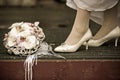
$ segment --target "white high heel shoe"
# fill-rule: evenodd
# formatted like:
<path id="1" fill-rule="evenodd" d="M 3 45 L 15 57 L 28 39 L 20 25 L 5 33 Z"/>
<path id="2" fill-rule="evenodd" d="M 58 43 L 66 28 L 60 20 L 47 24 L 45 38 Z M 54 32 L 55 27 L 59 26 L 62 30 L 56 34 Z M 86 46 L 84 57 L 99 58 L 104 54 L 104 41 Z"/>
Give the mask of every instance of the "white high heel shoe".
<path id="1" fill-rule="evenodd" d="M 118 26 L 114 29 L 104 37 L 98 40 L 96 40 L 90 39 L 87 43 L 86 41 L 83 45 L 95 47 L 101 46 L 101 45 L 110 40 L 115 38 L 115 46 L 117 46 L 118 40 L 118 39 L 120 36 L 120 27 Z"/>
<path id="2" fill-rule="evenodd" d="M 54 51 L 59 52 L 74 52 L 78 50 L 78 49 L 83 43 L 91 38 L 92 38 L 92 34 L 90 29 L 88 29 L 86 33 L 84 35 L 79 42 L 74 45 L 69 45 L 65 43 L 62 44 L 54 49 Z"/>

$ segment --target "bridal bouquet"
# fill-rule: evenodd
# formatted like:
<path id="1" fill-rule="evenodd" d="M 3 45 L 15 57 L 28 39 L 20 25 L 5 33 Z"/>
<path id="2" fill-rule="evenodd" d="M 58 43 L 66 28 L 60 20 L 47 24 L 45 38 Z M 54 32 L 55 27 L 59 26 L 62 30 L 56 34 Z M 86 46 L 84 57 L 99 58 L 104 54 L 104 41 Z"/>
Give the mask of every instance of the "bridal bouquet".
<path id="1" fill-rule="evenodd" d="M 39 22 L 32 23 L 24 22 L 19 22 L 21 23 L 16 23 L 12 24 L 9 28 L 10 30 L 6 35 L 5 33 L 4 44 L 6 48 L 7 48 L 9 53 L 14 53 L 16 55 L 25 55 L 32 54 L 36 52 L 37 52 L 37 51 L 40 46 L 40 45 L 44 39 L 45 37 L 44 33 L 43 32 L 42 28 L 41 28 L 37 25 L 39 25 Z"/>
<path id="2" fill-rule="evenodd" d="M 56 57 L 65 59 L 66 58 L 62 56 L 53 52 L 52 50 L 52 46 L 48 45 L 47 42 L 43 42 L 43 41 L 45 38 L 45 36 L 43 32 L 42 28 L 39 27 L 39 22 L 31 23 L 25 22 L 22 22 L 18 23 L 14 23 L 9 27 L 10 31 L 6 34 L 5 33 L 4 44 L 6 48 L 7 48 L 9 53 L 14 53 L 16 55 L 27 55 L 27 57 L 24 63 L 25 69 L 25 80 L 32 80 L 32 68 L 34 64 L 35 60 L 37 64 L 37 58 L 40 57 L 38 58 L 45 56 L 54 56 Z"/>

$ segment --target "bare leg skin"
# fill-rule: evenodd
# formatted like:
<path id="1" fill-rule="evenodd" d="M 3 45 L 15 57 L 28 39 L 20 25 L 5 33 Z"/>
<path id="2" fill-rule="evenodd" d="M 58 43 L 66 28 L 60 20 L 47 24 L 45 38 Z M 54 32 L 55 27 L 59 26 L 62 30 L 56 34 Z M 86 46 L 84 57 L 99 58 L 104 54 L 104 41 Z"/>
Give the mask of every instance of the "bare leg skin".
<path id="1" fill-rule="evenodd" d="M 117 4 L 116 6 L 110 9 L 105 11 L 104 14 L 104 21 L 102 26 L 95 36 L 92 38 L 95 40 L 97 40 L 105 36 L 111 31 L 115 28 L 117 27 L 118 18 L 117 17 Z"/>
<path id="2" fill-rule="evenodd" d="M 80 41 L 80 40 L 82 37 L 87 31 L 89 26 L 89 22 L 90 12 L 89 11 L 78 8 L 77 9 L 76 18 L 75 19 L 73 27 L 68 37 L 65 42 L 66 44 L 73 45 Z"/>

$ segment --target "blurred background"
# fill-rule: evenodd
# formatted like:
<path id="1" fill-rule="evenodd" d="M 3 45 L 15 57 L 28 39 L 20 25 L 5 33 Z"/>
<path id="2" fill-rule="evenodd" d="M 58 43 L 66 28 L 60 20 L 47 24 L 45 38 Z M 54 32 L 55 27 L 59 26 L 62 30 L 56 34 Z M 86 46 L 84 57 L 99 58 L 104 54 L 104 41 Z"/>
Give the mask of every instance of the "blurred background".
<path id="1" fill-rule="evenodd" d="M 48 25 L 48 23 L 50 24 L 54 22 L 51 22 L 54 18 L 55 22 L 53 23 L 56 23 L 56 21 L 60 20 L 67 17 L 67 16 L 69 12 L 69 10 L 71 10 L 70 12 L 70 14 L 72 10 L 70 9 L 68 10 L 68 8 L 65 4 L 65 0 L 0 0 L 0 25 L 1 25 L 6 25 L 10 23 L 10 24 L 15 22 L 26 21 L 31 21 L 29 22 L 34 21 L 32 22 L 36 21 L 40 21 L 42 24 L 42 22 L 46 24 L 47 23 Z M 62 21 L 65 22 L 67 21 Z M 1 27 L 3 26 L 0 26 Z"/>
<path id="2" fill-rule="evenodd" d="M 46 35 L 46 38 L 47 42 L 59 42 L 59 43 L 63 42 L 69 33 L 71 29 L 72 25 L 73 24 L 76 11 L 66 6 L 66 0 L 0 0 L 0 28 L 1 34 L 0 32 L 0 37 L 1 37 L 5 36 L 3 34 L 9 31 L 8 30 L 7 28 L 10 27 L 13 23 L 18 22 L 30 22 L 34 23 L 35 21 L 39 21 L 40 23 L 40 25 L 38 26 L 42 27 Z M 58 38 L 59 35 L 59 40 Z M 0 43 L 2 43 L 1 41 Z"/>
<path id="3" fill-rule="evenodd" d="M 53 1 L 51 0 L 0 0 L 0 6 L 36 6 L 38 2 L 43 1 Z M 67 1 L 65 0 L 54 0 L 55 2 L 64 3 Z"/>

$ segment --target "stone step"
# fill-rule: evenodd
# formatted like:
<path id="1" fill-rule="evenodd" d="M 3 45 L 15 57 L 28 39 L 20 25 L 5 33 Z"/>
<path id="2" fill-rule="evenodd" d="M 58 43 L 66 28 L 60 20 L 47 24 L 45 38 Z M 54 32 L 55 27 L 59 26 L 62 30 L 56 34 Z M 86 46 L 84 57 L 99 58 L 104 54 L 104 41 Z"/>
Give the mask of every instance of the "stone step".
<path id="1" fill-rule="evenodd" d="M 107 60 L 38 60 L 38 64 L 33 66 L 33 80 L 120 80 L 120 59 L 119 61 Z M 20 60 L 0 60 L 0 72 L 1 72 L 0 76 L 0 80 L 24 80 L 25 78 L 24 65 L 24 61 Z"/>

